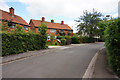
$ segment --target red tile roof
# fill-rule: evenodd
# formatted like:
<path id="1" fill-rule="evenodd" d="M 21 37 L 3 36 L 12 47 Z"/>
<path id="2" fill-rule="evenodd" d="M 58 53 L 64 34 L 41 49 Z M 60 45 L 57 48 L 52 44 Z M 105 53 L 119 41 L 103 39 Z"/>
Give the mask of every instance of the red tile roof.
<path id="1" fill-rule="evenodd" d="M 19 16 L 15 15 L 14 16 L 13 18 L 10 14 L 11 13 L 1 10 L 0 11 L 1 15 L 2 13 L 2 17 L 0 17 L 0 19 L 10 21 L 16 23 L 23 24 L 24 25 L 28 25 L 29 27 L 29 24 L 23 19 Z"/>
<path id="2" fill-rule="evenodd" d="M 45 21 L 45 23 L 48 27 L 49 28 L 56 29 L 60 29 L 73 30 L 66 24 L 61 25 L 61 23 L 53 23 Z M 35 27 L 39 27 L 41 25 L 42 21 L 40 20 L 34 20 L 32 18 L 30 22 L 34 22 L 33 23 Z"/>

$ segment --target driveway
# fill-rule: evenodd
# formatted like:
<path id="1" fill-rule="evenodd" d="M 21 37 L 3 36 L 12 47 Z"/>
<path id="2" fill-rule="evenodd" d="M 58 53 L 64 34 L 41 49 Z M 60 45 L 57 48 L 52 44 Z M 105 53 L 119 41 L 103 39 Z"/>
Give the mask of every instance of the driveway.
<path id="1" fill-rule="evenodd" d="M 56 48 L 53 50 L 43 55 L 39 55 L 22 60 L 17 61 L 10 63 L 2 65 L 2 74 L 3 78 L 82 78 L 91 60 L 97 51 L 104 46 L 104 43 L 92 43 L 94 44 L 77 45 L 72 45 L 72 47 L 66 46 L 66 48 Z"/>

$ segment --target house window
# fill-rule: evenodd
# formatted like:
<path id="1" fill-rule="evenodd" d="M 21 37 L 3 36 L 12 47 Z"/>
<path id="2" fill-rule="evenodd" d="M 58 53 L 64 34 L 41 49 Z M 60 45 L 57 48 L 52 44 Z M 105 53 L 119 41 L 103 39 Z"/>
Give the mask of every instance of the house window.
<path id="1" fill-rule="evenodd" d="M 50 32 L 55 32 L 55 29 L 50 29 Z"/>
<path id="2" fill-rule="evenodd" d="M 40 32 L 40 29 L 38 27 L 38 32 Z"/>
<path id="3" fill-rule="evenodd" d="M 8 25 L 10 28 L 15 28 L 15 24 L 11 22 L 9 22 Z"/>
<path id="4" fill-rule="evenodd" d="M 71 30 L 69 30 L 69 33 L 71 33 Z"/>
<path id="5" fill-rule="evenodd" d="M 64 32 L 64 30 L 61 30 L 61 32 Z"/>
<path id="6" fill-rule="evenodd" d="M 24 26 L 25 31 L 26 30 L 30 30 L 28 28 L 28 26 Z"/>

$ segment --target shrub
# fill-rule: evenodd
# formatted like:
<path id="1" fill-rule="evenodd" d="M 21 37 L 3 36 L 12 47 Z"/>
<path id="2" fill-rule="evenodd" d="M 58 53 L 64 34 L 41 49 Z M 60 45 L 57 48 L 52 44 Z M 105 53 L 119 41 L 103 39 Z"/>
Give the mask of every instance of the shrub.
<path id="1" fill-rule="evenodd" d="M 110 66 L 118 75 L 119 77 L 120 75 L 120 19 L 116 19 L 108 21 L 108 23 L 106 25 L 107 27 L 105 31 L 105 42 L 107 51 L 108 61 L 108 62 Z"/>
<path id="2" fill-rule="evenodd" d="M 62 47 L 64 45 L 66 45 L 66 39 L 61 39 L 61 43 Z"/>
<path id="3" fill-rule="evenodd" d="M 72 40 L 71 41 L 71 37 L 69 36 L 65 36 L 66 41 L 66 45 L 70 45 Z"/>
<path id="4" fill-rule="evenodd" d="M 12 54 L 16 54 L 26 52 L 28 49 L 30 51 L 43 49 L 47 48 L 46 43 L 47 37 L 39 34 L 34 34 L 36 33 L 32 34 L 34 33 L 17 33 L 15 34 L 6 32 L 2 32 L 2 56 L 4 56 Z"/>
<path id="5" fill-rule="evenodd" d="M 70 36 L 71 34 L 69 31 L 67 35 Z"/>
<path id="6" fill-rule="evenodd" d="M 94 43 L 95 41 L 95 39 L 91 37 L 86 36 L 84 37 L 83 38 L 83 43 Z"/>
<path id="7" fill-rule="evenodd" d="M 56 40 L 57 39 L 61 39 L 59 40 L 64 39 L 66 38 L 63 36 L 57 36 Z"/>
<path id="8" fill-rule="evenodd" d="M 37 33 L 31 32 L 26 32 L 23 28 L 22 26 L 18 25 L 14 28 L 16 29 L 10 32 L 4 31 L 0 34 L 2 34 L 2 56 L 4 56 L 14 54 L 22 53 L 27 51 L 28 50 L 30 51 L 43 49 L 47 48 L 46 44 L 47 40 L 47 35 L 45 31 L 47 30 L 43 30 L 46 28 L 43 28 L 44 26 L 42 23 L 41 27 L 44 32 Z"/>
<path id="9" fill-rule="evenodd" d="M 79 44 L 80 43 L 79 38 L 78 36 L 72 36 L 71 39 L 72 40 L 72 44 Z"/>

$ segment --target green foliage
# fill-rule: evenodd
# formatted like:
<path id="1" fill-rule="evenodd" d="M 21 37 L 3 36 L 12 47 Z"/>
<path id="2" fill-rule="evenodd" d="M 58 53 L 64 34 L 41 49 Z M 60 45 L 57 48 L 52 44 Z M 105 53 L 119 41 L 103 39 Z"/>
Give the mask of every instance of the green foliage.
<path id="1" fill-rule="evenodd" d="M 24 27 L 18 24 L 14 27 L 16 28 L 11 32 L 20 33 L 26 32 L 24 28 L 22 28 Z"/>
<path id="2" fill-rule="evenodd" d="M 2 31 L 9 31 L 10 27 L 8 27 L 8 22 L 3 23 L 1 24 L 2 26 Z"/>
<path id="3" fill-rule="evenodd" d="M 50 37 L 50 39 L 52 42 L 55 38 L 55 35 L 53 33 Z"/>
<path id="4" fill-rule="evenodd" d="M 72 41 L 71 38 L 71 36 L 65 36 L 66 41 L 66 45 L 70 45 Z"/>
<path id="5" fill-rule="evenodd" d="M 40 32 L 38 32 L 42 35 L 48 35 L 46 33 L 47 29 L 48 29 L 46 24 L 45 23 L 41 23 L 41 26 L 39 28 Z"/>
<path id="6" fill-rule="evenodd" d="M 66 41 L 67 40 L 71 40 L 71 37 L 69 36 L 65 36 Z"/>
<path id="7" fill-rule="evenodd" d="M 107 51 L 108 61 L 110 66 L 118 75 L 119 77 L 120 75 L 120 19 L 116 19 L 108 21 L 106 25 L 105 36 L 105 42 Z"/>
<path id="8" fill-rule="evenodd" d="M 65 32 L 59 32 L 60 36 L 65 36 L 66 35 Z"/>
<path id="9" fill-rule="evenodd" d="M 43 30 L 41 33 L 27 32 L 19 25 L 17 25 L 15 29 L 16 30 L 14 30 L 11 32 L 4 32 L 3 30 L 2 35 L 2 56 L 10 55 L 13 54 L 17 54 L 25 52 L 29 50 L 30 51 L 44 49 L 48 47 L 46 46 L 47 40 L 46 30 L 42 29 L 44 28 L 40 29 Z"/>
<path id="10" fill-rule="evenodd" d="M 61 43 L 62 47 L 64 45 L 66 45 L 66 39 L 61 39 Z"/>
<path id="11" fill-rule="evenodd" d="M 27 51 L 28 49 L 30 51 L 43 49 L 47 47 L 46 44 L 46 40 L 48 39 L 44 36 L 39 34 L 27 33 L 16 33 L 16 34 L 4 32 L 2 34 L 2 56 L 4 56 L 14 54 L 22 53 Z"/>
<path id="12" fill-rule="evenodd" d="M 67 35 L 70 36 L 71 33 L 69 31 Z"/>
<path id="13" fill-rule="evenodd" d="M 82 40 L 83 42 L 81 43 L 94 43 L 95 41 L 95 39 L 91 37 L 86 36 L 82 38 L 84 39 Z"/>
<path id="14" fill-rule="evenodd" d="M 66 35 L 64 31 L 63 34 L 64 37 Z"/>
<path id="15" fill-rule="evenodd" d="M 65 37 L 63 36 L 57 36 L 57 39 L 65 39 Z"/>
<path id="16" fill-rule="evenodd" d="M 104 20 L 100 22 L 98 26 L 99 27 L 98 31 L 100 38 L 101 41 L 104 41 L 104 32 L 106 28 L 106 25 L 108 21 Z"/>
<path id="17" fill-rule="evenodd" d="M 81 35 L 86 35 L 90 37 L 98 36 L 98 25 L 101 20 L 102 13 L 101 15 L 101 13 L 96 11 L 93 9 L 93 12 L 90 12 L 86 10 L 86 11 L 82 13 L 84 13 L 82 17 L 81 15 L 79 18 L 80 19 L 75 21 L 79 23 L 77 26 L 78 30 L 77 28 L 78 32 L 78 34 Z"/>
<path id="18" fill-rule="evenodd" d="M 72 44 L 79 44 L 80 43 L 79 38 L 78 36 L 72 36 L 71 39 L 72 40 Z"/>

